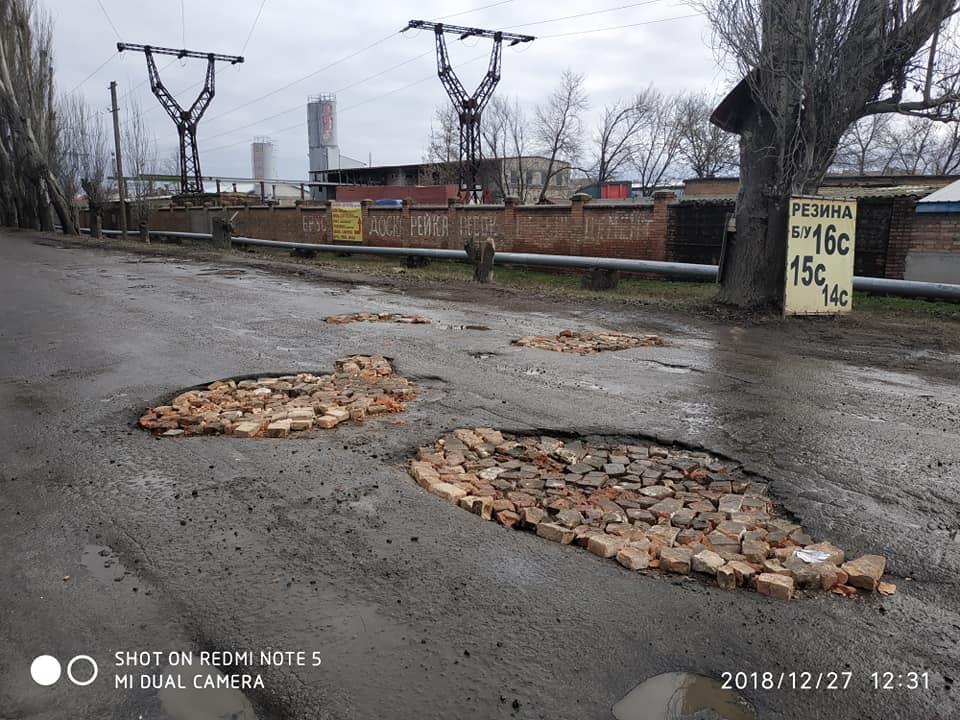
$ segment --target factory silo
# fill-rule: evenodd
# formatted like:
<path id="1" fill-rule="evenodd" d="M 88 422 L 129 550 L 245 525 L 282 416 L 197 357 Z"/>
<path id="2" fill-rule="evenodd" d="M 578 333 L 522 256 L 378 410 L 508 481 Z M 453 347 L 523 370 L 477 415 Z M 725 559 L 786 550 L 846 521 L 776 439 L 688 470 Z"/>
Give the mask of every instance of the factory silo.
<path id="1" fill-rule="evenodd" d="M 251 145 L 252 153 L 252 178 L 260 180 L 277 179 L 277 174 L 275 160 L 275 145 L 269 137 L 257 137 Z"/>
<path id="2" fill-rule="evenodd" d="M 336 96 L 331 94 L 308 97 L 307 115 L 308 119 L 309 171 L 311 180 L 323 182 L 327 180 L 326 173 L 340 168 L 340 156 L 337 133 Z"/>

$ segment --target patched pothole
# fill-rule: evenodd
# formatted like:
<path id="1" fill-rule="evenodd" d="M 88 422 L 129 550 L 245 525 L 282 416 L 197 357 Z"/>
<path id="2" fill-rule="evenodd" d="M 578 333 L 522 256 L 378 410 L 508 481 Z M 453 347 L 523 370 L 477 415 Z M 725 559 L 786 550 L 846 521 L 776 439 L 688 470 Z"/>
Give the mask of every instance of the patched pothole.
<path id="1" fill-rule="evenodd" d="M 565 440 L 557 437 L 512 435 L 488 428 L 456 429 L 429 446 L 420 448 L 408 472 L 427 491 L 456 504 L 486 520 L 495 520 L 507 528 L 531 531 L 545 539 L 567 545 L 576 544 L 601 557 L 614 558 L 628 570 L 701 575 L 725 589 L 744 588 L 787 600 L 800 589 L 827 590 L 846 596 L 857 596 L 858 589 L 891 594 L 896 586 L 881 581 L 886 559 L 868 554 L 847 562 L 844 551 L 828 542 L 817 542 L 776 507 L 768 494 L 768 481 L 745 472 L 738 463 L 702 451 L 595 438 Z"/>
<path id="2" fill-rule="evenodd" d="M 540 335 L 533 335 L 514 340 L 512 344 L 523 347 L 530 347 L 557 352 L 588 354 L 606 351 L 616 351 L 642 347 L 663 346 L 663 341 L 658 335 L 633 335 L 611 331 L 599 332 L 580 332 L 569 330 L 563 330 L 556 336 Z"/>
<path id="3" fill-rule="evenodd" d="M 432 322 L 430 318 L 423 316 L 413 314 L 393 313 L 378 313 L 359 312 L 355 313 L 328 316 L 324 318 L 325 322 L 331 324 L 347 324 L 357 322 L 394 323 L 401 324 L 429 324 Z"/>
<path id="4" fill-rule="evenodd" d="M 230 435 L 236 437 L 271 437 L 280 438 L 306 433 L 316 428 L 328 429 L 348 420 L 361 421 L 368 417 L 404 411 L 403 403 L 415 399 L 414 382 L 395 374 L 391 362 L 381 355 L 357 355 L 337 359 L 334 373 L 323 375 L 307 373 L 236 380 L 232 379 L 215 381 L 204 388 L 191 389 L 179 394 L 168 404 L 150 408 L 139 420 L 140 426 L 156 434 L 168 437 L 188 435 Z"/>

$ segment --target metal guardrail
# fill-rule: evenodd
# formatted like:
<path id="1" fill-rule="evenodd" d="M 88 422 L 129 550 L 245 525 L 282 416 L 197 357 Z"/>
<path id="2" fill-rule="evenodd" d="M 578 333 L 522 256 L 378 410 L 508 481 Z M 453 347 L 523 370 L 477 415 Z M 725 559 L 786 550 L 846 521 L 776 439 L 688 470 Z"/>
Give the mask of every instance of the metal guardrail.
<path id="1" fill-rule="evenodd" d="M 583 256 L 496 252 L 494 262 L 499 265 L 511 265 L 617 270 L 621 272 L 655 274 L 681 279 L 714 282 L 717 278 L 718 266 L 712 265 Z M 235 244 L 323 252 L 427 258 L 467 262 L 467 253 L 461 250 L 301 243 L 235 236 L 230 239 Z M 858 291 L 906 297 L 960 301 L 960 284 L 939 283 L 855 276 L 853 280 L 853 288 Z M 152 231 L 150 236 L 188 239 L 211 240 L 213 234 L 171 231 Z M 121 235 L 120 231 L 103 230 L 104 235 Z"/>

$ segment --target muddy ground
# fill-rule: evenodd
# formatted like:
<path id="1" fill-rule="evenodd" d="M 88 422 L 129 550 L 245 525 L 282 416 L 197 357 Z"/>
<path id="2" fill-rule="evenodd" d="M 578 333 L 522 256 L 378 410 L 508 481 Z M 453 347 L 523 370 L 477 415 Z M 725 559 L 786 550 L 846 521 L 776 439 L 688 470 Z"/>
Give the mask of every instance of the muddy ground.
<path id="1" fill-rule="evenodd" d="M 949 718 L 960 713 L 955 675 L 960 664 L 960 330 L 955 322 L 897 316 L 819 320 L 756 320 L 701 309 L 665 310 L 616 302 L 535 296 L 502 288 L 435 284 L 408 278 L 364 278 L 268 256 L 160 247 L 98 247 L 25 233 L 0 235 L 0 396 L 5 413 L 0 443 L 0 718 L 213 718 L 226 706 L 263 718 L 609 718 L 611 706 L 644 679 L 666 672 L 852 672 L 846 690 L 743 690 L 759 718 Z M 858 553 L 883 553 L 897 594 L 848 600 L 822 593 L 783 602 L 745 592 L 725 592 L 695 578 L 642 576 L 583 552 L 485 523 L 424 492 L 405 475 L 402 465 L 411 452 L 450 429 L 462 426 L 649 438 L 710 449 L 772 480 L 775 499 L 813 534 Z M 404 414 L 345 426 L 302 440 L 240 440 L 227 437 L 157 439 L 134 427 L 140 412 L 185 388 L 221 378 L 297 371 L 330 372 L 337 356 L 383 352 L 420 390 Z M 116 677 L 160 670 L 114 666 L 116 651 L 269 649 L 318 651 L 321 666 L 259 668 L 265 687 L 184 712 L 164 691 L 116 688 Z M 510 346 L 512 338 L 566 329 L 660 333 L 667 346 L 578 357 Z M 96 658 L 101 673 L 92 685 L 41 687 L 30 680 L 29 663 L 38 655 Z M 364 310 L 426 314 L 432 325 L 324 324 L 323 316 Z M 929 689 L 874 689 L 871 673 L 928 673 Z"/>

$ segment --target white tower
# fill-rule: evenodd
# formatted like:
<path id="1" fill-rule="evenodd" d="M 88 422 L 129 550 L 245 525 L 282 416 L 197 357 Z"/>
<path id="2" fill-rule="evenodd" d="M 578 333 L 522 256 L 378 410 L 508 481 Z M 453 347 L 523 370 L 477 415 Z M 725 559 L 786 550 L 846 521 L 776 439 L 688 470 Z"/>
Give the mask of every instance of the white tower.
<path id="1" fill-rule="evenodd" d="M 275 147 L 272 141 L 269 137 L 256 137 L 251 145 L 252 155 L 252 177 L 257 180 L 277 179 L 277 174 L 275 160 Z"/>

